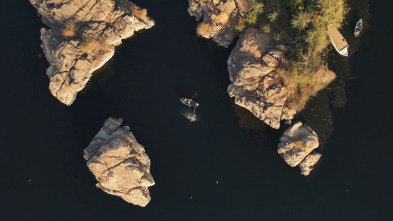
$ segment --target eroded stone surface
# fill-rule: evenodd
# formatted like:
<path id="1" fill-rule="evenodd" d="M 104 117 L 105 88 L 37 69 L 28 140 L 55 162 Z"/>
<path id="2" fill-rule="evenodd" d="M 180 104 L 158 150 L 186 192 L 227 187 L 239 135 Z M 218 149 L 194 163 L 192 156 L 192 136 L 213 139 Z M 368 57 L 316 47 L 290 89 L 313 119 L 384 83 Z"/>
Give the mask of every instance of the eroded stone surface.
<path id="1" fill-rule="evenodd" d="M 75 99 L 78 92 L 82 90 L 91 77 L 93 72 L 101 67 L 114 55 L 115 47 L 120 44 L 122 40 L 131 36 L 137 31 L 143 29 L 148 29 L 154 25 L 154 21 L 146 15 L 146 10 L 140 8 L 127 0 L 72 0 L 68 1 L 60 0 L 30 0 L 31 4 L 37 9 L 38 13 L 42 16 L 42 20 L 48 28 L 41 28 L 41 38 L 42 42 L 41 46 L 50 65 L 47 70 L 47 74 L 50 79 L 50 83 L 49 87 L 52 94 L 63 103 L 67 105 L 71 105 Z"/>
<path id="2" fill-rule="evenodd" d="M 118 196 L 130 203 L 144 207 L 151 200 L 148 187 L 154 185 L 154 181 L 150 171 L 150 160 L 146 154 L 142 145 L 137 142 L 134 136 L 129 130 L 128 126 L 120 127 L 122 119 L 109 118 L 104 124 L 103 128 L 99 132 L 84 151 L 84 157 L 87 161 L 87 165 L 98 181 L 97 186 L 107 193 Z"/>

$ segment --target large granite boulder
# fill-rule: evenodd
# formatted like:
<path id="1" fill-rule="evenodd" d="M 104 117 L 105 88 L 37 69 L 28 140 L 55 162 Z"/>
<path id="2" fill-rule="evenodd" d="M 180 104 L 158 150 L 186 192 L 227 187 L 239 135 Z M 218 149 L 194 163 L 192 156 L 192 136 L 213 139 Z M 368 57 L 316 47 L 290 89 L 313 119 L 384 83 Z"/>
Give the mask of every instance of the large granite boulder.
<path id="1" fill-rule="evenodd" d="M 50 65 L 47 70 L 47 74 L 50 79 L 49 89 L 54 96 L 63 103 L 67 105 L 71 105 L 75 99 L 78 92 L 82 90 L 91 77 L 94 71 L 101 67 L 114 55 L 115 47 L 121 43 L 123 39 L 131 37 L 137 31 L 143 29 L 148 29 L 154 25 L 154 21 L 147 16 L 146 9 L 142 9 L 127 0 L 81 0 L 75 1 L 53 0 L 30 0 L 31 4 L 37 9 L 38 13 L 42 16 L 42 20 L 47 27 L 41 29 L 41 38 L 42 42 L 41 46 Z"/>
<path id="2" fill-rule="evenodd" d="M 150 172 L 150 160 L 146 154 L 142 145 L 137 142 L 134 136 L 129 130 L 128 126 L 120 127 L 122 119 L 109 118 L 99 132 L 84 151 L 84 157 L 87 161 L 87 165 L 98 181 L 97 186 L 107 193 L 118 196 L 130 203 L 144 207 L 151 200 L 148 187 L 154 185 L 154 181 Z"/>
<path id="3" fill-rule="evenodd" d="M 238 24 L 240 18 L 249 10 L 251 6 L 257 0 L 189 0 L 189 6 L 188 11 L 191 16 L 195 16 L 198 22 L 203 17 L 203 21 L 198 25 L 197 32 L 199 36 L 209 39 L 213 39 L 217 44 L 224 47 L 228 47 L 232 43 L 233 39 L 237 36 L 238 32 L 236 29 L 236 25 Z"/>
<path id="4" fill-rule="evenodd" d="M 280 137 L 280 142 L 279 142 L 277 151 L 284 159 L 289 166 L 294 167 L 300 164 L 301 171 L 303 175 L 308 175 L 311 170 L 313 165 L 318 161 L 321 156 L 319 153 L 313 152 L 311 155 L 310 153 L 319 146 L 318 136 L 309 126 L 304 124 L 301 122 L 296 122 L 291 126 L 285 130 L 284 134 Z"/>
<path id="5" fill-rule="evenodd" d="M 234 97 L 236 104 L 245 108 L 258 118 L 273 128 L 278 129 L 280 126 L 280 121 L 286 119 L 292 119 L 296 111 L 290 110 L 285 106 L 288 93 L 280 76 L 275 70 L 277 66 L 288 66 L 288 62 L 285 59 L 285 54 L 288 50 L 282 45 L 276 45 L 271 36 L 262 32 L 261 30 L 253 28 L 248 28 L 240 37 L 236 45 L 232 51 L 227 62 L 228 65 L 229 77 L 232 83 L 229 86 L 227 90 L 230 97 Z"/>

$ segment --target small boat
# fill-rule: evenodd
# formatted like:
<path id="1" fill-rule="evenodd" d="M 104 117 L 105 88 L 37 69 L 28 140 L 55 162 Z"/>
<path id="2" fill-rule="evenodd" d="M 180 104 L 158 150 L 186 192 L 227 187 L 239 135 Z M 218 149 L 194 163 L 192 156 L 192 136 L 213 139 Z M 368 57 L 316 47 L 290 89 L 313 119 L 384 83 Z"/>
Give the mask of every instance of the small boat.
<path id="1" fill-rule="evenodd" d="M 193 98 L 198 94 L 196 93 L 195 93 L 192 98 L 188 99 L 189 98 L 181 98 L 180 101 L 184 104 L 189 107 L 195 107 L 195 108 L 199 106 L 199 104 L 197 102 L 193 101 Z"/>
<path id="2" fill-rule="evenodd" d="M 199 104 L 191 99 L 185 98 L 181 98 L 180 101 L 184 104 L 189 107 L 198 107 L 199 105 Z"/>
<path id="3" fill-rule="evenodd" d="M 362 19 L 360 19 L 356 24 L 354 34 L 355 37 L 358 37 L 359 36 L 362 29 L 363 23 Z"/>
<path id="4" fill-rule="evenodd" d="M 328 27 L 328 32 L 329 38 L 337 52 L 343 56 L 348 56 L 348 48 L 349 46 L 347 42 L 338 30 L 331 24 L 329 24 Z"/>

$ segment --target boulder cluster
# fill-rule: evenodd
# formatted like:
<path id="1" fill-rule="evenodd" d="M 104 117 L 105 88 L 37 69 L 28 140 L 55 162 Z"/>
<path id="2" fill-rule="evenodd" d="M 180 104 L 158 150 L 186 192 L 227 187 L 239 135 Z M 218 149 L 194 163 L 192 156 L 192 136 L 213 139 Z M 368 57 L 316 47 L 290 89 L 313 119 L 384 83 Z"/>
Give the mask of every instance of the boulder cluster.
<path id="1" fill-rule="evenodd" d="M 301 122 L 296 122 L 286 130 L 281 137 L 278 145 L 277 152 L 283 157 L 287 164 L 293 167 L 299 165 L 302 174 L 306 176 L 310 173 L 313 168 L 313 166 L 317 163 L 321 156 L 322 155 L 314 151 L 319 145 L 318 137 L 316 133 L 307 125 L 306 125 Z"/>

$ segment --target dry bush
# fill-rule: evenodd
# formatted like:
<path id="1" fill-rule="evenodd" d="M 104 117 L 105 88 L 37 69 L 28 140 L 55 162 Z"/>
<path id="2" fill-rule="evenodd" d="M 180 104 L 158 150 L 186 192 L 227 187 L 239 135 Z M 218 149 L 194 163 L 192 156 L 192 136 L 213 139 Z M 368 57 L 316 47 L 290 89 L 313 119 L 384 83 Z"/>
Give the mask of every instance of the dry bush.
<path id="1" fill-rule="evenodd" d="M 209 38 L 211 34 L 211 25 L 207 23 L 202 22 L 198 24 L 197 31 L 197 35 L 203 37 Z"/>
<path id="2" fill-rule="evenodd" d="M 131 7 L 132 14 L 136 17 L 142 20 L 146 20 L 147 18 L 147 9 L 140 8 L 140 7 L 135 5 Z"/>
<path id="3" fill-rule="evenodd" d="M 229 15 L 225 12 L 221 12 L 221 13 L 217 15 L 213 14 L 212 15 L 211 17 L 214 22 L 218 24 L 226 24 L 229 18 Z"/>
<path id="4" fill-rule="evenodd" d="M 77 31 L 77 24 L 74 22 L 67 22 L 63 31 L 62 32 L 62 36 L 67 37 L 72 37 L 76 35 Z"/>
<path id="5" fill-rule="evenodd" d="M 85 41 L 81 43 L 80 48 L 83 52 L 88 53 L 94 51 L 107 51 L 109 50 L 109 46 L 106 42 L 97 40 L 95 39 L 86 39 Z"/>
<path id="6" fill-rule="evenodd" d="M 296 141 L 292 143 L 293 148 L 297 149 L 304 150 L 306 149 L 306 145 L 300 140 L 298 141 Z"/>

